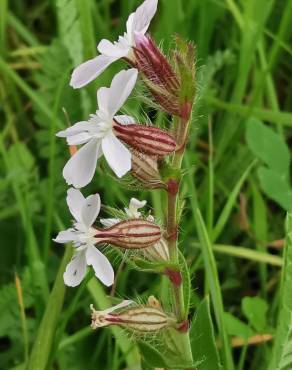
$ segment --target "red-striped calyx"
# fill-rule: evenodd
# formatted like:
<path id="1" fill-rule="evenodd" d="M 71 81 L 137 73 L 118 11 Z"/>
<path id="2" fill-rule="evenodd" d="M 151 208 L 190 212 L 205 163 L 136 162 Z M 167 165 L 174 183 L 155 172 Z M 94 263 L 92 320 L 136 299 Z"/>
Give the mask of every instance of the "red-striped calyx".
<path id="1" fill-rule="evenodd" d="M 96 244 L 110 244 L 121 248 L 128 249 L 138 249 L 150 247 L 157 243 L 161 239 L 162 235 L 162 231 L 160 227 L 156 224 L 152 222 L 142 219 L 132 219 L 128 220 L 122 221 L 109 228 L 105 229 L 98 229 L 95 236 Z"/>
<path id="2" fill-rule="evenodd" d="M 158 169 L 158 164 L 157 157 L 147 155 L 136 150 L 131 150 L 132 156 L 131 160 L 132 162 L 132 166 L 131 171 L 133 176 L 141 182 L 145 188 L 152 189 L 162 188 L 166 189 L 166 184 L 163 182 Z"/>
<path id="3" fill-rule="evenodd" d="M 141 152 L 152 156 L 159 157 L 163 157 L 170 154 L 174 152 L 176 148 L 176 143 L 173 137 L 165 131 L 161 129 L 152 126 L 148 126 L 136 124 L 123 125 L 115 121 L 113 128 L 116 135 L 119 139 L 123 141 L 131 147 Z"/>
<path id="4" fill-rule="evenodd" d="M 157 332 L 169 327 L 174 327 L 178 324 L 175 318 L 166 314 L 163 310 L 157 299 L 152 296 L 149 297 L 147 305 L 143 306 L 139 306 L 131 301 L 125 301 L 118 305 L 109 309 L 102 311 L 96 311 L 91 305 L 92 315 L 92 320 L 91 327 L 94 329 L 101 327 L 112 325 L 117 325 L 129 330 L 142 333 L 150 333 Z"/>
<path id="5" fill-rule="evenodd" d="M 135 35 L 135 46 L 134 50 L 135 60 L 135 67 L 142 73 L 144 80 L 156 102 L 160 105 L 163 110 L 172 115 L 178 116 L 187 121 L 190 117 L 195 94 L 195 63 L 194 48 L 191 43 L 185 42 L 177 37 L 175 40 L 176 46 L 172 54 L 172 63 L 169 62 L 167 57 L 162 52 L 149 35 L 143 35 L 137 32 Z"/>

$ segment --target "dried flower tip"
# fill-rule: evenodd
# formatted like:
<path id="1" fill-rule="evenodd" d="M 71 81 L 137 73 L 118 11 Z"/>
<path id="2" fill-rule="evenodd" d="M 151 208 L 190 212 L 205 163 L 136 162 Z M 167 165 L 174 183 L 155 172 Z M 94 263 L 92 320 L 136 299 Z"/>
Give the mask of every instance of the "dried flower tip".
<path id="1" fill-rule="evenodd" d="M 70 145 L 69 148 L 69 152 L 72 157 L 78 150 L 77 146 L 75 145 Z"/>
<path id="2" fill-rule="evenodd" d="M 163 130 L 155 127 L 135 124 L 125 125 L 120 124 L 117 122 L 115 122 L 114 127 L 114 132 L 118 138 L 126 143 L 131 147 L 141 152 L 154 156 L 158 157 L 162 157 L 170 154 L 174 152 L 176 148 L 176 143 L 173 137 Z"/>
<path id="3" fill-rule="evenodd" d="M 143 183 L 144 187 L 149 189 L 166 188 L 166 186 L 163 182 L 159 173 L 158 168 L 157 158 L 148 155 L 132 149 L 132 175 L 142 183 Z"/>
<path id="4" fill-rule="evenodd" d="M 168 327 L 175 327 L 177 323 L 175 318 L 167 315 L 160 307 L 146 306 L 139 306 L 122 309 L 119 313 L 115 312 L 123 306 L 124 307 L 128 305 L 123 303 L 117 306 L 116 306 L 109 310 L 101 311 L 95 311 L 92 307 L 92 320 L 91 327 L 94 329 L 101 327 L 112 325 L 117 325 L 131 331 L 143 333 L 150 333 L 157 332 Z"/>
<path id="5" fill-rule="evenodd" d="M 111 244 L 115 246 L 127 249 L 138 249 L 150 247 L 157 243 L 161 238 L 162 234 L 161 227 L 152 222 L 142 219 L 131 219 L 129 220 L 122 221 L 109 228 L 101 230 L 99 229 L 96 235 L 97 244 L 102 244 L 106 243 Z"/>
<path id="6" fill-rule="evenodd" d="M 156 298 L 157 297 L 151 296 L 149 296 L 148 299 L 148 305 L 154 308 L 162 309 L 162 307 L 160 303 Z"/>

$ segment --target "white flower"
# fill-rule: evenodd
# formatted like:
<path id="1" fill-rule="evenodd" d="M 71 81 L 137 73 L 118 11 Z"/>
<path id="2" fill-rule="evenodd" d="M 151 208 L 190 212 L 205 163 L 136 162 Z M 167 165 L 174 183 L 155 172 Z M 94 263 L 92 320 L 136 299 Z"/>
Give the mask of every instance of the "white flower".
<path id="1" fill-rule="evenodd" d="M 119 59 L 123 58 L 132 59 L 133 57 L 132 49 L 135 45 L 135 41 L 134 38 L 135 34 L 139 34 L 144 35 L 149 27 L 150 22 L 156 13 L 158 0 L 145 0 L 142 5 L 139 6 L 136 11 L 129 16 L 126 25 L 127 32 L 123 36 L 119 36 L 119 40 L 113 43 L 105 39 L 101 40 L 97 47 L 100 55 L 78 66 L 73 72 L 70 83 L 73 88 L 80 88 L 86 85 L 97 77 L 112 63 Z"/>
<path id="2" fill-rule="evenodd" d="M 140 201 L 135 198 L 131 198 L 128 208 L 124 208 L 126 215 L 131 219 L 140 218 L 141 216 L 141 212 L 138 212 L 139 209 L 144 207 L 145 206 L 147 202 L 146 200 Z M 109 227 L 113 226 L 121 221 L 121 219 L 117 218 L 108 218 L 106 219 L 100 219 L 101 224 L 106 227 Z"/>
<path id="3" fill-rule="evenodd" d="M 73 228 L 60 232 L 54 241 L 61 243 L 65 243 L 72 242 L 77 252 L 73 257 L 71 261 L 67 266 L 64 276 L 64 281 L 66 285 L 74 287 L 80 284 L 86 273 L 86 269 L 87 265 L 93 267 L 96 276 L 104 285 L 109 286 L 113 284 L 114 280 L 114 271 L 109 261 L 94 245 L 96 241 L 95 238 L 96 231 L 92 226 L 98 215 L 100 210 L 100 198 L 99 194 L 92 195 L 86 198 L 82 194 L 79 190 L 70 188 L 67 193 L 67 203 L 71 213 L 75 220 Z"/>
<path id="4" fill-rule="evenodd" d="M 138 71 L 134 69 L 120 71 L 112 81 L 110 88 L 102 87 L 97 92 L 98 109 L 95 114 L 91 115 L 89 121 L 82 121 L 63 131 L 56 134 L 60 137 L 66 137 L 68 145 L 73 145 L 86 144 L 72 156 L 63 169 L 63 175 L 67 183 L 77 188 L 85 187 L 91 181 L 94 175 L 98 158 L 104 155 L 109 165 L 118 177 L 125 175 L 131 168 L 131 153 L 117 138 L 113 131 L 113 120 L 114 118 L 122 124 L 129 124 L 133 119 L 127 116 L 115 116 L 116 112 L 120 109 L 134 88 L 137 79 Z"/>

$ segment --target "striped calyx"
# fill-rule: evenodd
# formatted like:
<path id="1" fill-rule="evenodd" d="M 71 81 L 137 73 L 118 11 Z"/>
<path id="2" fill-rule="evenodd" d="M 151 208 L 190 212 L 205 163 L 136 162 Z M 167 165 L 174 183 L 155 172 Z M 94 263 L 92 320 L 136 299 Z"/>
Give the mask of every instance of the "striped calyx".
<path id="1" fill-rule="evenodd" d="M 150 247 L 157 243 L 161 239 L 162 235 L 162 231 L 160 227 L 154 223 L 143 219 L 131 219 L 129 220 L 122 221 L 109 228 L 105 229 L 98 229 L 95 237 L 98 244 L 110 244 L 120 248 L 129 249 L 138 249 Z"/>
<path id="2" fill-rule="evenodd" d="M 140 152 L 136 150 L 131 150 L 132 154 L 132 166 L 131 170 L 134 177 L 139 180 L 143 184 L 145 188 L 153 189 L 160 188 L 166 188 L 166 184 L 164 184 L 161 178 L 158 168 L 157 158 Z"/>
<path id="3" fill-rule="evenodd" d="M 168 248 L 166 240 L 162 237 L 156 244 L 151 247 L 144 249 L 143 248 L 144 257 L 148 259 L 150 261 L 154 262 L 169 261 L 170 257 Z"/>
<path id="4" fill-rule="evenodd" d="M 102 311 L 97 311 L 92 308 L 92 320 L 91 327 L 94 329 L 101 327 L 112 325 L 117 325 L 131 331 L 143 333 L 151 333 L 160 331 L 168 327 L 174 327 L 177 323 L 174 317 L 169 316 L 165 313 L 160 305 L 156 303 L 157 301 L 154 297 L 150 297 L 146 306 L 138 306 L 135 304 L 131 307 L 125 307 L 117 313 L 115 309 L 108 313 L 108 310 Z"/>
<path id="5" fill-rule="evenodd" d="M 181 110 L 179 98 L 180 87 L 181 87 L 179 79 L 175 71 L 166 58 L 149 35 L 136 34 L 135 37 L 136 46 L 134 49 L 136 64 L 136 68 L 141 72 L 144 77 L 144 80 L 157 103 L 168 113 L 174 115 L 181 116 Z"/>
<path id="6" fill-rule="evenodd" d="M 117 122 L 114 122 L 114 131 L 116 135 L 119 139 L 123 141 L 127 144 L 132 148 L 149 155 L 157 157 L 163 157 L 170 154 L 174 152 L 176 148 L 176 143 L 173 137 L 163 130 L 155 127 L 136 124 L 122 125 Z"/>

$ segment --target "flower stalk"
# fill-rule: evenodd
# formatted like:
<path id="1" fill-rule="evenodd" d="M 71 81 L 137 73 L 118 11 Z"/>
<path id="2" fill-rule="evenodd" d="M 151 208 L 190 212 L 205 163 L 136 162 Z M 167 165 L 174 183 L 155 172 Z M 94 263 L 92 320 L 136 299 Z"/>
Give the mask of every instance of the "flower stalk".
<path id="1" fill-rule="evenodd" d="M 115 306 L 102 311 L 97 311 L 92 307 L 92 329 L 116 325 L 132 333 L 158 335 L 162 341 L 162 352 L 167 362 L 172 355 L 175 365 L 166 367 L 177 368 L 178 362 L 180 367 L 190 367 L 193 363 L 189 336 L 188 309 L 185 305 L 184 289 L 186 269 L 181 268 L 182 257 L 178 248 L 179 226 L 179 196 L 181 180 L 181 166 L 187 143 L 195 92 L 194 48 L 191 44 L 176 38 L 176 46 L 168 59 L 146 32 L 157 8 L 158 0 L 146 0 L 129 16 L 126 26 L 126 32 L 114 43 L 104 39 L 98 45 L 99 55 L 74 69 L 70 83 L 73 88 L 81 88 L 97 77 L 112 63 L 119 59 L 126 61 L 132 67 L 118 73 L 113 79 L 109 87 L 100 87 L 97 92 L 97 101 L 98 109 L 85 121 L 76 122 L 73 126 L 59 132 L 57 136 L 65 138 L 70 148 L 74 148 L 72 155 L 63 170 L 63 175 L 68 185 L 72 185 L 67 194 L 67 203 L 74 220 L 71 228 L 60 232 L 54 241 L 64 244 L 70 242 L 76 250 L 63 275 L 65 284 L 72 287 L 79 285 L 84 278 L 88 267 L 93 269 L 97 278 L 107 287 L 114 285 L 114 269 L 107 257 L 98 248 L 104 245 L 130 251 L 127 255 L 136 254 L 136 267 L 167 276 L 170 282 L 172 306 L 171 312 L 166 312 L 160 302 L 151 295 L 146 304 L 138 304 L 130 300 L 126 300 Z M 146 215 L 139 211 L 146 205 L 146 200 L 131 199 L 128 206 L 122 211 L 112 212 L 113 218 L 104 218 L 98 219 L 102 227 L 95 224 L 101 209 L 101 201 L 98 193 L 85 197 L 79 189 L 88 185 L 94 177 L 98 161 L 102 155 L 118 179 L 130 172 L 143 189 L 164 189 L 167 193 L 166 226 L 160 227 L 151 214 Z M 166 129 L 138 124 L 131 116 L 118 114 L 133 90 L 137 80 L 139 74 L 159 108 L 173 118 L 173 127 Z"/>

